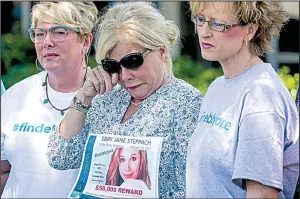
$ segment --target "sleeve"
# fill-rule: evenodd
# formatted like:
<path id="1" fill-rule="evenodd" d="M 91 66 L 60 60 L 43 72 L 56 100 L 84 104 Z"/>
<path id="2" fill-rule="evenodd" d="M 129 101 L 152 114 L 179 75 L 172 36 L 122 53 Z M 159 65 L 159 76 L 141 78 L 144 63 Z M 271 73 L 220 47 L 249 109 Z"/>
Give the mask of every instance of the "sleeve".
<path id="1" fill-rule="evenodd" d="M 46 154 L 48 159 L 49 165 L 56 169 L 60 170 L 75 169 L 79 168 L 81 163 L 82 158 L 84 149 L 88 134 L 89 128 L 89 124 L 85 124 L 84 126 L 78 134 L 74 136 L 69 140 L 67 141 L 62 138 L 59 134 L 59 128 L 56 128 L 55 132 L 51 135 L 50 136 Z"/>
<path id="2" fill-rule="evenodd" d="M 193 96 L 195 97 L 191 97 L 184 101 L 181 106 L 178 110 L 178 115 L 175 122 L 175 126 L 174 131 L 176 152 L 174 160 L 176 180 L 177 182 L 177 190 L 174 190 L 173 194 L 174 198 L 185 198 L 186 176 L 186 167 L 187 151 L 189 140 L 197 124 L 199 113 L 200 108 L 202 100 L 202 95 Z"/>
<path id="3" fill-rule="evenodd" d="M 244 180 L 246 179 L 255 181 L 267 186 L 273 187 L 282 190 L 283 188 L 283 158 L 285 130 L 285 119 L 279 116 L 278 113 L 270 111 L 271 112 L 260 112 L 246 115 L 242 120 L 240 124 L 239 131 L 236 155 L 235 160 L 232 181 L 241 188 L 245 188 Z"/>

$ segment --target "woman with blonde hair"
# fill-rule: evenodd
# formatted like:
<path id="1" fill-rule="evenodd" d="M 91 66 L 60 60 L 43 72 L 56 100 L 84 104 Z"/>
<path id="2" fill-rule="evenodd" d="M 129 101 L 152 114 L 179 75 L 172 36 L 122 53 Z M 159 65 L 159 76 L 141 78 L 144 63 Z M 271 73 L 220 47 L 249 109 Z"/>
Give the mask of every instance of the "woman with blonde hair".
<path id="1" fill-rule="evenodd" d="M 106 185 L 120 186 L 124 186 L 124 181 L 126 184 L 126 180 L 131 179 L 141 180 L 143 182 L 142 186 L 138 186 L 140 185 L 139 181 L 135 181 L 137 185 L 136 187 L 144 188 L 145 187 L 151 190 L 151 183 L 148 170 L 148 166 L 147 151 L 145 150 L 136 150 L 128 148 L 116 148 L 112 155 L 111 160 L 107 174 L 106 181 Z"/>
<path id="2" fill-rule="evenodd" d="M 190 2 L 192 17 L 198 36 L 202 57 L 210 61 L 219 61 L 225 74 L 213 81 L 206 92 L 200 112 L 198 125 L 192 136 L 188 151 L 187 166 L 187 198 L 293 198 L 299 173 L 299 119 L 296 107 L 289 92 L 271 64 L 264 62 L 259 58 L 271 50 L 272 40 L 279 36 L 280 31 L 288 18 L 281 2 L 269 1 L 238 1 L 234 2 Z"/>
<path id="3" fill-rule="evenodd" d="M 93 38 L 92 32 L 94 27 L 98 20 L 98 11 L 93 2 L 40 2 L 33 5 L 31 15 L 31 27 L 28 31 L 31 39 L 35 46 L 37 57 L 35 66 L 39 69 L 43 68 L 43 71 L 27 78 L 9 88 L 2 96 L 1 103 L 1 115 L 6 117 L 1 117 L 1 190 L 4 186 L 4 190 L 1 198 L 66 198 L 75 181 L 78 170 L 58 171 L 49 166 L 46 156 L 46 150 L 49 138 L 53 131 L 64 117 L 66 112 L 69 108 L 71 100 L 79 89 L 82 87 L 86 75 L 87 59 L 88 54 Z"/>
<path id="4" fill-rule="evenodd" d="M 155 148 L 160 154 L 159 170 L 157 174 L 152 173 L 153 176 L 158 176 L 158 183 L 151 187 L 158 187 L 158 192 L 154 194 L 162 198 L 183 198 L 185 194 L 185 170 L 187 145 L 192 132 L 196 126 L 202 95 L 198 90 L 184 81 L 173 77 L 172 66 L 171 50 L 176 49 L 180 36 L 178 27 L 171 21 L 165 19 L 159 11 L 149 2 L 127 2 L 125 3 L 118 3 L 109 8 L 101 17 L 96 41 L 96 58 L 100 66 L 88 71 L 86 80 L 83 86 L 74 98 L 71 108 L 55 133 L 51 137 L 47 155 L 51 166 L 58 169 L 69 169 L 78 168 L 82 159 L 84 146 L 89 134 L 101 134 L 122 135 L 129 138 L 136 137 L 152 137 L 157 140 L 163 138 L 162 148 Z M 118 82 L 121 86 L 113 87 Z M 151 189 L 152 193 L 157 190 Z"/>

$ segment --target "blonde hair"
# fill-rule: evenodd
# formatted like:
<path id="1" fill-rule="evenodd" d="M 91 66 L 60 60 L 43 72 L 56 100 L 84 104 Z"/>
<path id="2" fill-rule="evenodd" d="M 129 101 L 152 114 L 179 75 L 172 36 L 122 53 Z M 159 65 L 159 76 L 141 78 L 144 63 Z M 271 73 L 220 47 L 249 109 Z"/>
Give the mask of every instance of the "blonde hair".
<path id="1" fill-rule="evenodd" d="M 165 47 L 167 52 L 164 64 L 166 70 L 171 73 L 172 71 L 172 60 L 170 51 L 174 46 L 176 51 L 176 49 L 180 36 L 179 28 L 171 21 L 165 19 L 163 15 L 151 3 L 145 2 L 128 2 L 124 3 L 119 3 L 107 9 L 106 13 L 104 13 L 100 19 L 100 25 L 99 23 L 97 34 L 95 35 L 96 39 L 95 47 L 96 51 L 96 59 L 99 64 L 103 59 L 108 57 L 111 51 L 121 40 L 134 44 L 136 44 L 146 49 L 157 50 L 162 47 Z"/>
<path id="2" fill-rule="evenodd" d="M 51 23 L 55 23 L 66 26 L 80 29 L 80 34 L 83 35 L 89 33 L 91 33 L 94 27 L 98 20 L 98 10 L 93 2 L 63 2 L 58 1 L 54 2 L 40 2 L 36 4 L 32 7 L 31 18 L 31 28 L 36 27 L 38 22 L 41 21 Z"/>
<path id="3" fill-rule="evenodd" d="M 259 56 L 263 56 L 272 50 L 272 39 L 279 37 L 281 29 L 287 22 L 289 18 L 287 13 L 284 9 L 282 2 L 270 1 L 236 1 L 231 3 L 231 9 L 228 9 L 238 21 L 238 23 L 243 24 L 247 24 L 252 23 L 258 25 L 258 29 L 255 35 L 252 39 L 250 43 L 250 51 L 255 53 Z M 212 2 L 190 2 L 190 8 L 193 15 L 195 15 L 205 8 L 205 3 L 214 3 Z"/>

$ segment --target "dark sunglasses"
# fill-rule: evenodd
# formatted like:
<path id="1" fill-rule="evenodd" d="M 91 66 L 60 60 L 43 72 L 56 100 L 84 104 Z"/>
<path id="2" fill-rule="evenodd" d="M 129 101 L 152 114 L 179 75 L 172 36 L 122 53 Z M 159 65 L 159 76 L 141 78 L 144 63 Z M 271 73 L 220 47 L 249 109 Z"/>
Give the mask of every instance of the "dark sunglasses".
<path id="1" fill-rule="evenodd" d="M 146 49 L 145 51 L 141 53 L 139 52 L 129 54 L 123 57 L 119 62 L 113 59 L 108 58 L 101 60 L 101 63 L 103 68 L 107 73 L 111 74 L 116 73 L 120 73 L 121 71 L 121 66 L 122 66 L 127 69 L 134 70 L 138 69 L 144 62 L 144 57 L 150 53 L 151 51 L 150 49 Z"/>

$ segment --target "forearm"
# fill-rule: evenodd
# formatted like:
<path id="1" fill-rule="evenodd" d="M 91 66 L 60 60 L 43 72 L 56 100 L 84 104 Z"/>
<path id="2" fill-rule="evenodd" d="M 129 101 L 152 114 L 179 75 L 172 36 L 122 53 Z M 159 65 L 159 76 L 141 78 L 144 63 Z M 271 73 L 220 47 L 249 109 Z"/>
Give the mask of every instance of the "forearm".
<path id="1" fill-rule="evenodd" d="M 246 180 L 247 193 L 246 198 L 278 198 L 278 192 L 275 188 L 267 186 L 264 185 L 254 181 L 248 180 Z"/>
<path id="2" fill-rule="evenodd" d="M 7 173 L 1 173 L 1 177 L 0 190 L 0 195 L 2 195 L 4 188 L 8 178 L 10 172 L 5 172 Z"/>
<path id="3" fill-rule="evenodd" d="M 62 121 L 59 128 L 60 128 L 59 131 L 60 136 L 66 140 L 70 140 L 73 136 L 77 135 L 83 127 L 85 122 L 86 117 L 86 113 L 82 112 L 77 110 L 71 106 L 65 117 Z M 92 99 L 86 97 L 79 91 L 76 96 L 79 101 L 88 106 L 91 104 Z"/>
<path id="4" fill-rule="evenodd" d="M 10 172 L 11 167 L 10 163 L 6 160 L 1 160 L 1 172 L 0 176 L 1 175 L 0 191 L 1 195 L 0 193 L 1 196 L 4 189 L 6 183 Z"/>

